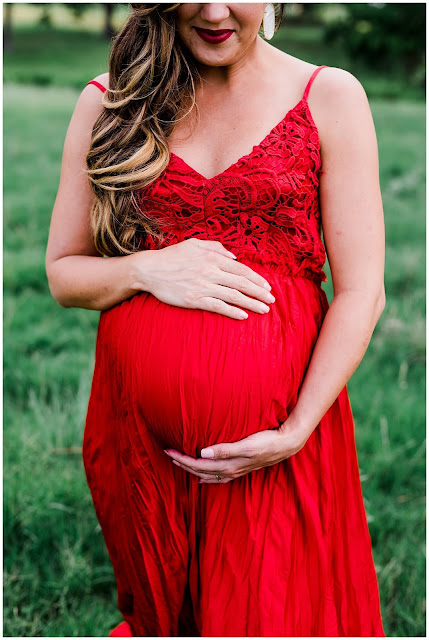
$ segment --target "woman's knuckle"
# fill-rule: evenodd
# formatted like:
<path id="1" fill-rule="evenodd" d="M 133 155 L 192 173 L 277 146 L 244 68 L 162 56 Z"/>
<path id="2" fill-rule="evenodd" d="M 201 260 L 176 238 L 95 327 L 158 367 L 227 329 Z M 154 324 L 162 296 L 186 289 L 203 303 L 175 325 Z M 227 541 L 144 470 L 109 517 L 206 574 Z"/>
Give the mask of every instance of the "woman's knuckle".
<path id="1" fill-rule="evenodd" d="M 188 291 L 186 292 L 184 297 L 185 303 L 189 306 L 194 306 L 196 303 L 197 299 L 197 295 L 196 291 L 191 290 L 193 291 Z"/>
<path id="2" fill-rule="evenodd" d="M 233 262 L 234 268 L 234 274 L 239 277 L 244 277 L 245 273 L 245 265 L 241 263 L 237 263 L 236 261 Z"/>
<path id="3" fill-rule="evenodd" d="M 212 251 L 208 251 L 207 253 L 206 251 L 205 259 L 207 263 L 211 266 L 212 264 L 216 262 L 217 258 L 216 253 Z"/>
<path id="4" fill-rule="evenodd" d="M 241 288 L 245 289 L 246 288 L 248 284 L 248 280 L 247 279 L 244 275 L 240 275 L 239 278 L 239 283 L 238 283 L 240 287 Z"/>
<path id="5" fill-rule="evenodd" d="M 210 264 L 205 264 L 200 267 L 199 274 L 202 279 L 206 281 L 209 280 L 213 280 L 214 270 L 213 266 L 209 260 Z"/>
<path id="6" fill-rule="evenodd" d="M 230 298 L 232 302 L 238 302 L 241 298 L 242 294 L 238 291 L 234 289 L 232 289 L 230 294 Z"/>
<path id="7" fill-rule="evenodd" d="M 221 300 L 217 299 L 213 299 L 211 306 L 214 311 L 219 311 L 223 308 L 223 304 L 224 304 Z"/>

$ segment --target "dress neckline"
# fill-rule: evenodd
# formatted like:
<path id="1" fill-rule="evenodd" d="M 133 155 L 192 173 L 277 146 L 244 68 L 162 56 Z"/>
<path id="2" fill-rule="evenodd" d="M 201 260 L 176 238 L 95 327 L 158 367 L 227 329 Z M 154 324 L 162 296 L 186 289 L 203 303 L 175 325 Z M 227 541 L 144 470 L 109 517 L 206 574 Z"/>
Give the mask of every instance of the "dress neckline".
<path id="1" fill-rule="evenodd" d="M 253 156 L 256 150 L 264 146 L 267 141 L 285 122 L 289 117 L 303 105 L 305 107 L 310 124 L 318 135 L 318 130 L 313 118 L 306 98 L 304 96 L 295 106 L 288 110 L 284 117 L 275 125 L 272 128 L 263 139 L 262 141 L 254 145 L 249 153 L 242 156 L 237 160 L 231 164 L 225 169 L 211 177 L 207 177 L 200 173 L 174 152 L 170 151 L 170 160 L 167 166 L 169 168 L 173 159 L 181 164 L 205 182 L 210 182 L 222 176 L 230 171 L 240 163 L 245 160 Z"/>

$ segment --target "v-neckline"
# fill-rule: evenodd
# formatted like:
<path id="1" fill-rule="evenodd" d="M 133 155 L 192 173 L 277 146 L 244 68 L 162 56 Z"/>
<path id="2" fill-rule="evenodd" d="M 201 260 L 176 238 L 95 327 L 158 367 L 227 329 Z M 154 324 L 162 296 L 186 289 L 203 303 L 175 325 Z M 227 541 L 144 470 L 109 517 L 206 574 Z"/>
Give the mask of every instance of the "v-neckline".
<path id="1" fill-rule="evenodd" d="M 275 125 L 272 128 L 261 141 L 253 146 L 250 152 L 242 156 L 237 160 L 231 164 L 225 169 L 211 177 L 207 177 L 202 174 L 191 166 L 184 160 L 174 152 L 170 151 L 170 161 L 168 167 L 171 163 L 171 159 L 175 159 L 182 164 L 205 182 L 210 182 L 222 176 L 230 171 L 240 163 L 253 155 L 256 150 L 263 146 L 269 137 L 284 123 L 287 118 L 303 104 L 306 106 L 306 109 L 310 116 L 310 122 L 315 128 L 315 124 L 310 112 L 307 100 L 303 97 L 295 106 L 288 110 L 284 117 Z"/>

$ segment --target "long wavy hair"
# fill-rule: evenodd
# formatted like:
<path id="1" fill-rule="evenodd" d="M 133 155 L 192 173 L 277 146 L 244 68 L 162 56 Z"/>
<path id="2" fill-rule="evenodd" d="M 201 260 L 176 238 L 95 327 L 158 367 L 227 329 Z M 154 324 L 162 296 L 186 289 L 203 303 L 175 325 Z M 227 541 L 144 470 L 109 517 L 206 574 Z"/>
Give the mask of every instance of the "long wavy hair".
<path id="1" fill-rule="evenodd" d="M 137 191 L 153 181 L 167 168 L 170 157 L 168 140 L 176 123 L 196 106 L 195 89 L 200 78 L 195 61 L 176 35 L 175 22 L 175 10 L 181 3 L 132 3 L 130 17 L 115 39 L 109 56 L 109 87 L 103 97 L 103 110 L 94 125 L 87 160 L 87 173 L 95 196 L 90 218 L 95 247 L 103 254 L 108 256 L 129 254 L 139 250 L 141 239 L 147 233 L 162 244 L 162 224 L 146 215 L 136 196 Z M 275 3 L 277 31 L 284 14 L 284 3 Z"/>

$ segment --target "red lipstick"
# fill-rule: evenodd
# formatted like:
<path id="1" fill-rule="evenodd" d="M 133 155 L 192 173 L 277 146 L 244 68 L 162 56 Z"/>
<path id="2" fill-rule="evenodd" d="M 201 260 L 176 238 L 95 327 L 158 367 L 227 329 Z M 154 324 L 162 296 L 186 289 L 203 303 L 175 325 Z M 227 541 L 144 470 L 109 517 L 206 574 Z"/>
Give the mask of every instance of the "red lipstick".
<path id="1" fill-rule="evenodd" d="M 213 44 L 215 44 L 226 41 L 234 32 L 234 30 L 226 29 L 215 30 L 205 29 L 194 27 L 197 33 L 204 41 Z"/>

